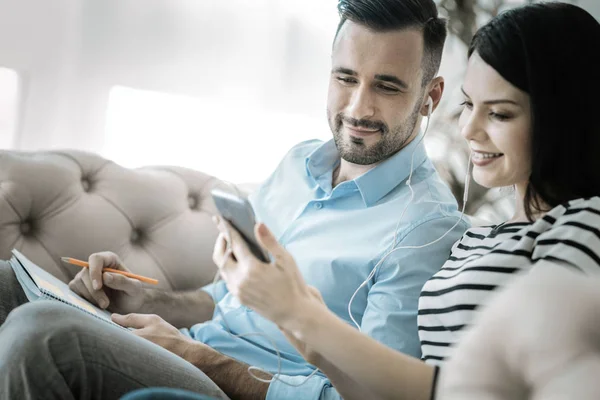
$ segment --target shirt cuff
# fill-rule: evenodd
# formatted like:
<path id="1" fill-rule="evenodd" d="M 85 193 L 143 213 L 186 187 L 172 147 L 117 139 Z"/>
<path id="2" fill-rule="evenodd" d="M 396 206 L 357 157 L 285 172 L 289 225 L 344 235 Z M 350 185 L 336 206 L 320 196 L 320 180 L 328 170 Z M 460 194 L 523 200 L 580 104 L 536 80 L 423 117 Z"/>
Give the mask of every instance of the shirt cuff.
<path id="1" fill-rule="evenodd" d="M 306 376 L 297 376 L 275 375 L 270 385 L 267 393 L 266 400 L 280 400 L 293 399 L 316 400 L 325 400 L 342 399 L 333 388 L 329 380 L 318 375 L 312 377 L 306 381 Z"/>
<path id="2" fill-rule="evenodd" d="M 201 288 L 201 289 L 209 294 L 213 299 L 217 303 L 223 299 L 228 292 L 225 281 L 221 280 L 213 284 L 209 284 Z"/>

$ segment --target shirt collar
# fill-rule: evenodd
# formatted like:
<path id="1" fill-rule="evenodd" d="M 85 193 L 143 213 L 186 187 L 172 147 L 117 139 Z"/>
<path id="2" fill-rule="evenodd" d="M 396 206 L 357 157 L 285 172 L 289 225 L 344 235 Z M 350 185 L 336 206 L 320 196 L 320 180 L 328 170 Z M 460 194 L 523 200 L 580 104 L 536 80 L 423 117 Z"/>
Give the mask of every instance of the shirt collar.
<path id="1" fill-rule="evenodd" d="M 364 174 L 353 180 L 359 191 L 366 206 L 368 207 L 376 203 L 396 187 L 410 175 L 411 159 L 414 153 L 413 170 L 423 163 L 427 157 L 424 144 L 422 140 L 422 134 L 419 134 L 409 145 Z M 318 147 L 306 157 L 306 173 L 327 193 L 332 192 L 332 173 L 341 160 L 333 139 Z"/>
<path id="2" fill-rule="evenodd" d="M 340 161 L 340 157 L 333 139 L 332 139 L 319 146 L 306 157 L 305 161 L 306 171 L 307 175 L 313 179 L 326 193 L 331 193 L 332 189 L 332 175 L 333 171 L 338 165 Z"/>

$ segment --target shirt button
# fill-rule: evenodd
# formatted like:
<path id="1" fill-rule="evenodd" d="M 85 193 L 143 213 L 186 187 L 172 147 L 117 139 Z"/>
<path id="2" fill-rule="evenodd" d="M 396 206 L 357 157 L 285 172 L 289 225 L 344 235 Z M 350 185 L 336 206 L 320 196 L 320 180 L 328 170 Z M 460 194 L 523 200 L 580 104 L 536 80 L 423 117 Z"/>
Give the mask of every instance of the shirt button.
<path id="1" fill-rule="evenodd" d="M 323 206 L 324 205 L 320 202 L 316 202 L 315 204 L 314 202 L 314 207 L 317 209 L 321 209 Z"/>

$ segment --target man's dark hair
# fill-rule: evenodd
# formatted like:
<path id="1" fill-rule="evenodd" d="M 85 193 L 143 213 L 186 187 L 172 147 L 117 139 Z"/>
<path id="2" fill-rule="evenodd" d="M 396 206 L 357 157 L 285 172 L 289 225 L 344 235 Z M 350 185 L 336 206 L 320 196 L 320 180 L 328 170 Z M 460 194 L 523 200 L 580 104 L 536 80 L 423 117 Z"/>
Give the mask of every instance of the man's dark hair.
<path id="1" fill-rule="evenodd" d="M 376 32 L 383 32 L 413 28 L 422 30 L 424 42 L 424 51 L 422 63 L 423 67 L 423 86 L 429 83 L 438 72 L 441 61 L 443 49 L 447 33 L 445 19 L 438 17 L 438 12 L 434 0 L 339 0 L 338 9 L 340 16 L 340 21 L 336 33 L 336 37 L 344 23 L 348 20 L 363 25 Z"/>
<path id="2" fill-rule="evenodd" d="M 506 80 L 530 96 L 532 123 L 531 173 L 524 201 L 526 214 L 530 221 L 538 213 L 575 199 L 600 196 L 600 120 L 597 115 L 600 104 L 600 80 L 596 75 L 600 69 L 600 58 L 595 54 L 600 45 L 600 24 L 586 11 L 576 6 L 562 3 L 539 3 L 509 10 L 494 18 L 479 30 L 473 38 L 468 55 L 476 53 Z"/>

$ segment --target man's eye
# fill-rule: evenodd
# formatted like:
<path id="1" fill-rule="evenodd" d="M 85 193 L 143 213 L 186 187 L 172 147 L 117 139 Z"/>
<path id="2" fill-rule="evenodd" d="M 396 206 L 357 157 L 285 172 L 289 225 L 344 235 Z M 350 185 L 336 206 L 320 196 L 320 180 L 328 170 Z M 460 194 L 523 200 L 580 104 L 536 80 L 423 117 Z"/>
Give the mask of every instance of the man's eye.
<path id="1" fill-rule="evenodd" d="M 399 92 L 399 90 L 397 88 L 385 85 L 378 85 L 379 88 L 383 90 L 389 92 L 394 92 L 392 93 Z"/>

